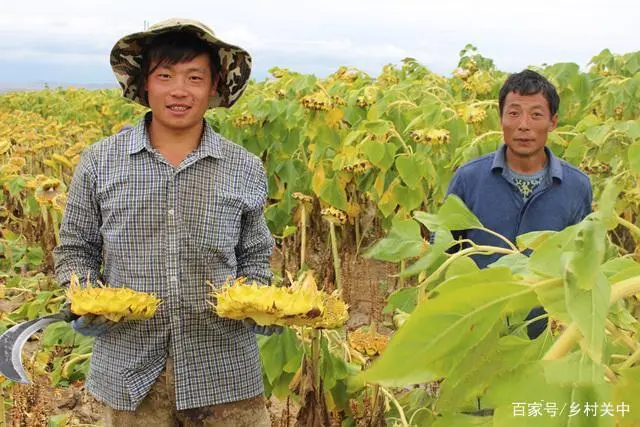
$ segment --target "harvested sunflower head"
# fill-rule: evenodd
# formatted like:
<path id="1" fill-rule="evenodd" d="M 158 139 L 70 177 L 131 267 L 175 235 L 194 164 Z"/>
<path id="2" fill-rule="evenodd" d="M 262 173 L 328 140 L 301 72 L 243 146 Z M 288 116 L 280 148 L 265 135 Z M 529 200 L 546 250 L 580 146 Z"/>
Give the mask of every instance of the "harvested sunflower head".
<path id="1" fill-rule="evenodd" d="M 313 275 L 308 273 L 290 287 L 261 286 L 255 283 L 247 284 L 244 278 L 237 279 L 215 290 L 212 295 L 216 299 L 216 303 L 212 304 L 217 314 L 222 317 L 238 320 L 251 319 L 260 325 L 303 326 L 328 329 L 340 327 L 346 322 L 347 314 L 347 307 L 337 294 L 328 294 L 317 289 Z"/>
<path id="2" fill-rule="evenodd" d="M 70 303 L 70 309 L 72 313 L 79 315 L 91 314 L 103 316 L 109 320 L 116 322 L 123 320 L 141 320 L 148 319 L 154 316 L 160 301 L 153 295 L 126 288 L 113 288 L 100 286 L 94 287 L 89 283 L 84 287 L 80 286 L 77 276 L 73 275 L 66 296 Z"/>

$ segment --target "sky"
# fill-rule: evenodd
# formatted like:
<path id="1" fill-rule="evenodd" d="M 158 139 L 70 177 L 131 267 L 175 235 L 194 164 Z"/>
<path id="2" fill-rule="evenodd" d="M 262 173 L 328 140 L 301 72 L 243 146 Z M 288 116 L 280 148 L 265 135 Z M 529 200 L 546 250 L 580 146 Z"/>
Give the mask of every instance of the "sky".
<path id="1" fill-rule="evenodd" d="M 43 84 L 116 85 L 108 60 L 111 48 L 121 36 L 143 30 L 145 23 L 153 23 L 172 17 L 197 19 L 209 25 L 224 40 L 247 49 L 253 56 L 253 77 L 259 80 L 266 78 L 270 68 L 275 66 L 325 77 L 342 65 L 357 67 L 373 75 L 377 75 L 385 64 L 399 64 L 404 57 L 413 57 L 433 71 L 447 76 L 455 69 L 461 49 L 469 42 L 477 47 L 481 54 L 494 60 L 499 69 L 510 72 L 518 71 L 530 65 L 574 62 L 585 68 L 591 58 L 606 48 L 617 54 L 640 50 L 640 2 L 633 0 L 530 0 L 526 1 L 468 0 L 415 1 L 411 0 L 339 0 L 305 1 L 251 0 L 222 2 L 218 0 L 149 1 L 145 0 L 0 0 L 0 87 L 26 87 Z"/>

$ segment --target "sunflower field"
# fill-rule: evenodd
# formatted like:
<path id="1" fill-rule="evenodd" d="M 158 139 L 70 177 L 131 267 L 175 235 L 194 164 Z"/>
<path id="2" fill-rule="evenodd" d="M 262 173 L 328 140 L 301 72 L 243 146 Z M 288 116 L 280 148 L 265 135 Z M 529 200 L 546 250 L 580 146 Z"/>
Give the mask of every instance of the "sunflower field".
<path id="1" fill-rule="evenodd" d="M 640 52 L 618 55 L 605 50 L 594 56 L 586 70 L 571 62 L 532 67 L 554 83 L 561 98 L 558 128 L 549 135 L 548 148 L 589 175 L 594 190 L 594 212 L 581 223 L 559 232 L 526 233 L 507 248 L 473 245 L 452 254 L 452 231 L 484 227 L 457 197 L 444 197 L 453 172 L 465 162 L 498 149 L 502 141 L 497 95 L 507 75 L 469 44 L 460 53 L 458 66 L 450 76 L 437 75 L 411 57 L 384 67 L 376 77 L 345 66 L 324 78 L 274 67 L 265 81 L 253 81 L 233 108 L 210 110 L 205 117 L 216 131 L 262 158 L 270 184 L 265 216 L 277 243 L 272 262 L 277 286 L 295 286 L 312 281 L 328 293 L 338 291 L 350 308 L 346 327 L 322 330 L 303 326 L 286 327 L 282 335 L 259 336 L 266 392 L 274 425 L 325 426 L 640 426 L 640 86 Z M 22 321 L 57 312 L 65 302 L 65 293 L 53 276 L 52 250 L 59 241 L 58 232 L 74 167 L 87 146 L 140 120 L 146 109 L 123 99 L 119 91 L 70 88 L 0 94 L 0 333 Z M 82 390 L 91 355 L 92 339 L 75 334 L 67 323 L 53 324 L 27 344 L 23 358 L 34 384 L 22 386 L 0 377 L 0 423 L 19 426 L 100 425 L 100 416 L 81 409 L 89 400 Z M 549 329 L 535 340 L 527 339 L 525 317 L 530 308 L 542 304 L 549 313 Z M 494 251 L 505 255 L 488 269 L 479 270 L 469 256 Z"/>

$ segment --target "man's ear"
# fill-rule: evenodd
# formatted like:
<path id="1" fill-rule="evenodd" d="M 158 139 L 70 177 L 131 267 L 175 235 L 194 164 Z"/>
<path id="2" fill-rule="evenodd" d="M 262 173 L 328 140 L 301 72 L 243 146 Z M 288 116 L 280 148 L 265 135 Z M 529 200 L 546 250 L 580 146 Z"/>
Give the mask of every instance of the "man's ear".
<path id="1" fill-rule="evenodd" d="M 558 114 L 556 113 L 551 119 L 551 123 L 550 123 L 548 131 L 550 132 L 556 129 L 558 121 Z"/>
<path id="2" fill-rule="evenodd" d="M 211 93 L 210 94 L 212 97 L 216 93 L 218 85 L 220 81 L 220 75 L 222 75 L 218 72 L 216 72 L 213 77 Z"/>

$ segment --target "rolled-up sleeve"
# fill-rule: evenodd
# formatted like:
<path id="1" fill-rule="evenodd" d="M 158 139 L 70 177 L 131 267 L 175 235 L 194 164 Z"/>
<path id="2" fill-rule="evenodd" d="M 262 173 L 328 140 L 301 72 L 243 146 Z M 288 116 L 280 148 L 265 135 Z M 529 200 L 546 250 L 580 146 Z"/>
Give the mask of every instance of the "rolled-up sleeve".
<path id="1" fill-rule="evenodd" d="M 96 177 L 95 170 L 92 166 L 91 152 L 88 148 L 83 153 L 74 173 L 68 192 L 68 197 L 60 229 L 60 244 L 53 250 L 56 280 L 65 287 L 69 282 L 73 273 L 77 274 L 82 284 L 87 278 L 94 282 L 98 280 L 102 281 L 100 270 L 102 262 L 102 239 L 100 231 L 101 221 L 101 216 L 96 194 Z"/>
<path id="2" fill-rule="evenodd" d="M 242 218 L 240 237 L 236 247 L 237 271 L 237 276 L 243 276 L 250 280 L 265 284 L 270 284 L 273 275 L 270 268 L 270 260 L 275 242 L 267 225 L 264 213 L 267 196 L 267 179 L 265 171 L 260 161 L 256 157 L 257 165 L 253 169 L 252 192 L 254 196 L 249 202 Z"/>

